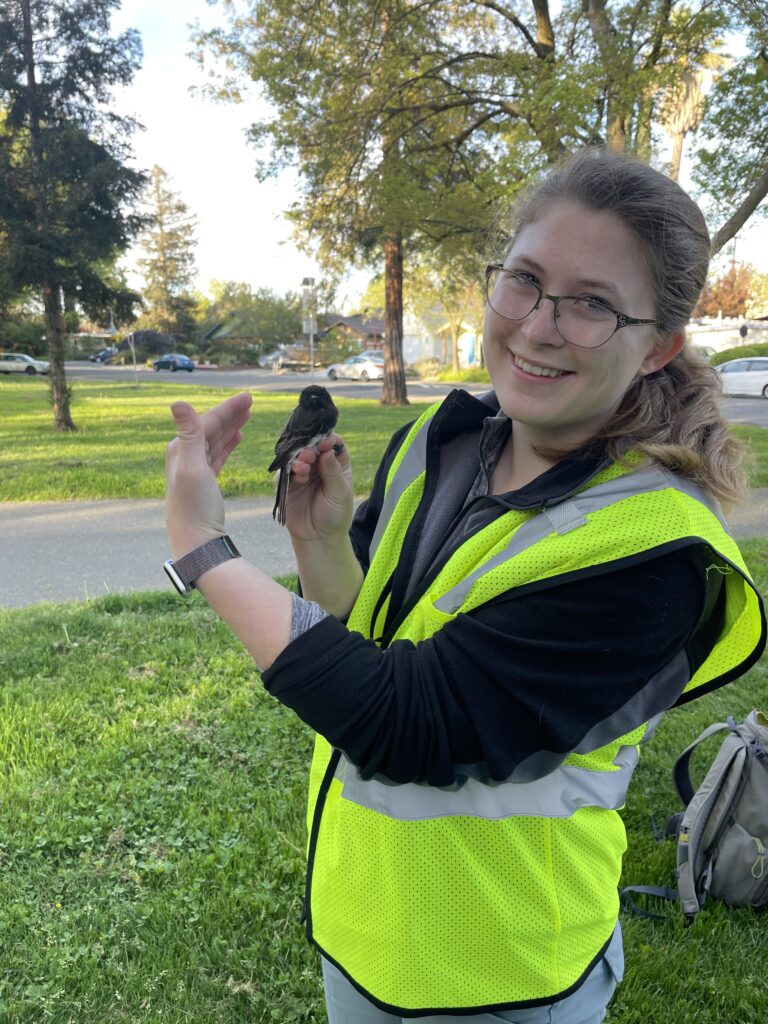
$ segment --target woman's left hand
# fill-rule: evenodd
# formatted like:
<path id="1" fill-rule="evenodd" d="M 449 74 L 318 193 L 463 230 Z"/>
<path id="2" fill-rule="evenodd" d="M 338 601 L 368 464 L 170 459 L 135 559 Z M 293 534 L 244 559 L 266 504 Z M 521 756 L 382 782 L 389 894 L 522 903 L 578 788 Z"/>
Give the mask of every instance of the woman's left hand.
<path id="1" fill-rule="evenodd" d="M 168 446 L 166 460 L 166 523 L 172 556 L 178 559 L 201 544 L 225 533 L 224 501 L 215 477 L 241 439 L 241 429 L 249 418 L 252 399 L 249 394 L 243 393 L 229 398 L 201 416 L 186 402 L 175 402 L 171 407 L 178 435 Z"/>

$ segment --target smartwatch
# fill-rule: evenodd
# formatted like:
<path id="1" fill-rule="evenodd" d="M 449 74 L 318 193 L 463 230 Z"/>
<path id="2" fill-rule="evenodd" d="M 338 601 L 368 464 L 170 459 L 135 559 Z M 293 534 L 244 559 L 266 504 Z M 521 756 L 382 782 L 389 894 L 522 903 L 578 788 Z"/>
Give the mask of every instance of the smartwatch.
<path id="1" fill-rule="evenodd" d="M 187 596 L 195 586 L 195 581 L 205 573 L 218 565 L 231 559 L 241 557 L 234 543 L 228 535 L 223 535 L 201 545 L 177 560 L 167 560 L 164 564 L 163 568 L 179 594 Z"/>

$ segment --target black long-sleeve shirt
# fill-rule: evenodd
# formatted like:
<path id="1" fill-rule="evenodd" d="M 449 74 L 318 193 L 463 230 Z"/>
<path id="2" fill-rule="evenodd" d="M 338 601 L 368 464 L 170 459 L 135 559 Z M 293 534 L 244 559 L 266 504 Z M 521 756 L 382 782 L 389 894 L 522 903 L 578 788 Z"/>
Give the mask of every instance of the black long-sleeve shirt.
<path id="1" fill-rule="evenodd" d="M 607 565 L 594 574 L 560 582 L 540 591 L 512 591 L 447 623 L 441 630 L 422 642 L 396 641 L 383 648 L 329 616 L 289 644 L 262 678 L 268 690 L 349 757 L 366 778 L 379 774 L 395 782 L 422 780 L 434 785 L 449 785 L 470 764 L 498 781 L 512 776 L 522 781 L 550 771 L 600 725 L 602 737 L 621 734 L 677 701 L 685 680 L 660 684 L 653 676 L 683 650 L 693 672 L 708 645 L 700 640 L 713 629 L 720 610 L 706 570 L 713 557 L 706 545 L 694 544 L 631 564 Z M 487 515 L 543 503 L 594 474 L 603 462 L 593 459 L 564 460 L 524 489 L 502 496 L 499 508 L 486 508 Z M 477 453 L 489 431 L 488 408 L 464 395 L 453 414 L 453 433 L 437 438 L 436 445 L 451 446 L 450 481 L 462 478 L 455 459 L 462 437 L 475 459 L 463 476 L 470 484 L 478 475 Z M 414 562 L 423 576 L 441 563 L 441 545 L 460 540 L 467 518 L 477 514 L 478 502 L 466 504 L 467 488 L 451 510 L 442 508 L 442 520 L 450 524 Z M 377 520 L 386 468 L 400 438 L 396 436 L 376 481 L 370 501 L 357 514 L 352 533 L 354 545 L 365 570 L 367 546 Z M 400 587 L 403 601 L 419 584 L 409 577 Z M 626 709 L 637 706 L 635 723 Z"/>

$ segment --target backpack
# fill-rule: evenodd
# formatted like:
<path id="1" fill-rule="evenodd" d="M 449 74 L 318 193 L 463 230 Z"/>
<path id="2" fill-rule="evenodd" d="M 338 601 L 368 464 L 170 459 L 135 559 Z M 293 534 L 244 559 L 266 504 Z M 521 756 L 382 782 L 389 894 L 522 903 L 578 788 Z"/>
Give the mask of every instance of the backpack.
<path id="1" fill-rule="evenodd" d="M 685 810 L 669 817 L 666 834 L 677 838 L 677 890 L 646 886 L 626 887 L 621 893 L 638 892 L 670 899 L 678 899 L 687 925 L 691 923 L 709 895 L 733 906 L 748 906 L 756 909 L 768 906 L 768 716 L 755 709 L 739 724 L 730 716 L 725 723 L 712 724 L 680 755 L 673 768 L 673 780 Z M 729 733 L 700 786 L 694 791 L 689 772 L 690 759 L 694 750 L 708 737 L 727 729 Z M 660 917 L 632 904 L 633 908 L 644 916 Z"/>

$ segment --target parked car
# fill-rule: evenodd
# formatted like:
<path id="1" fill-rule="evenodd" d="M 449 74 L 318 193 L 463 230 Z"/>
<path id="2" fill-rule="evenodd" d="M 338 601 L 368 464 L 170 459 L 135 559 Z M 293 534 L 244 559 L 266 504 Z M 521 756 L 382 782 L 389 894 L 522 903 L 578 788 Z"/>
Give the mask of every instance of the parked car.
<path id="1" fill-rule="evenodd" d="M 716 354 L 716 350 L 710 346 L 698 344 L 692 344 L 693 351 L 700 355 L 710 362 L 712 357 Z"/>
<path id="2" fill-rule="evenodd" d="M 112 357 L 116 355 L 119 350 L 115 347 L 108 347 L 90 355 L 88 357 L 90 361 L 100 363 L 106 363 L 110 361 Z"/>
<path id="3" fill-rule="evenodd" d="M 384 357 L 368 357 L 364 355 L 357 355 L 349 358 L 340 363 L 333 364 L 328 369 L 327 374 L 330 379 L 344 378 L 357 379 L 365 381 L 372 379 L 381 379 L 384 375 Z"/>
<path id="4" fill-rule="evenodd" d="M 193 360 L 186 355 L 174 353 L 170 353 L 161 356 L 153 361 L 153 365 L 155 372 L 164 369 L 169 369 L 173 372 L 180 370 L 185 370 L 191 373 L 195 368 L 195 364 Z"/>
<path id="5" fill-rule="evenodd" d="M 283 347 L 279 347 L 266 354 L 259 357 L 258 361 L 258 365 L 263 368 L 280 369 L 285 367 L 292 362 L 291 358 Z"/>
<path id="6" fill-rule="evenodd" d="M 35 359 L 28 355 L 20 353 L 11 353 L 0 353 L 0 373 L 4 374 L 17 373 L 25 373 L 29 375 L 41 374 L 45 375 L 49 374 L 50 368 L 49 362 Z"/>
<path id="7" fill-rule="evenodd" d="M 757 396 L 768 398 L 768 357 L 754 357 L 731 360 L 718 365 L 714 368 L 721 376 L 726 395 Z"/>

